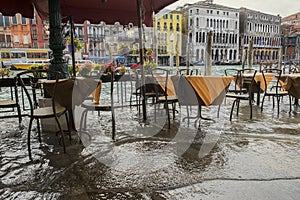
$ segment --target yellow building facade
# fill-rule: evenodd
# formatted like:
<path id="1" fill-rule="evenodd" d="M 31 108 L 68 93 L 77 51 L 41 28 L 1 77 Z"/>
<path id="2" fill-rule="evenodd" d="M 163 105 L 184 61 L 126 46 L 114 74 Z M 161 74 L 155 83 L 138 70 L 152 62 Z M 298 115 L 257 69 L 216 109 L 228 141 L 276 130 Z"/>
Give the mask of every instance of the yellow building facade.
<path id="1" fill-rule="evenodd" d="M 182 13 L 178 11 L 172 11 L 164 15 L 156 20 L 155 23 L 156 38 L 157 50 L 156 52 L 159 66 L 160 65 L 165 65 L 172 66 L 176 64 L 176 62 L 180 62 L 180 58 L 182 57 L 182 45 L 183 37 L 182 39 L 183 34 L 182 25 Z"/>

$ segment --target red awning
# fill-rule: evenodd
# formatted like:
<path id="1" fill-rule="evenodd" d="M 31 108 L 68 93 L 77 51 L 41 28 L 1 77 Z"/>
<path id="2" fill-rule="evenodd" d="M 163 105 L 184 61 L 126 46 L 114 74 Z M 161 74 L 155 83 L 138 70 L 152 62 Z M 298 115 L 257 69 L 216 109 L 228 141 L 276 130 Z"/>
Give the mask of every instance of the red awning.
<path id="1" fill-rule="evenodd" d="M 88 20 L 92 23 L 96 24 L 102 21 L 108 24 L 112 24 L 119 21 L 122 25 L 132 23 L 136 25 L 138 24 L 137 6 L 137 0 L 105 0 L 108 1 L 104 4 L 102 0 L 60 0 L 62 18 L 67 20 L 69 16 L 72 16 L 75 23 L 82 23 L 86 20 Z M 33 3 L 36 8 L 42 17 L 48 19 L 48 0 L 1 0 L 1 6 L 0 11 L 3 15 L 7 15 L 11 16 L 17 13 L 21 13 L 24 17 L 33 18 Z M 173 3 L 178 0 L 141 0 L 142 4 L 142 8 L 144 12 L 143 19 L 143 23 L 148 26 L 152 26 L 152 13 L 155 12 L 156 13 L 168 5 Z"/>
<path id="2" fill-rule="evenodd" d="M 34 8 L 32 4 L 32 0 L 1 0 L 0 7 L 0 12 L 5 16 L 12 16 L 18 13 L 22 14 L 23 17 L 28 18 L 33 18 L 34 10 Z"/>

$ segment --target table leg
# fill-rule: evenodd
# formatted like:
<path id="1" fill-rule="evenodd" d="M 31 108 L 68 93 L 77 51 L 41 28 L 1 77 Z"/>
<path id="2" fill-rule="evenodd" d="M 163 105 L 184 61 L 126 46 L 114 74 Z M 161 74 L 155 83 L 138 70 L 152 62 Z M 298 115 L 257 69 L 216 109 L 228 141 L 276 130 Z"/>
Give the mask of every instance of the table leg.
<path id="1" fill-rule="evenodd" d="M 261 105 L 260 104 L 260 81 L 257 82 L 258 87 L 257 90 L 258 90 L 257 95 L 257 106 Z"/>

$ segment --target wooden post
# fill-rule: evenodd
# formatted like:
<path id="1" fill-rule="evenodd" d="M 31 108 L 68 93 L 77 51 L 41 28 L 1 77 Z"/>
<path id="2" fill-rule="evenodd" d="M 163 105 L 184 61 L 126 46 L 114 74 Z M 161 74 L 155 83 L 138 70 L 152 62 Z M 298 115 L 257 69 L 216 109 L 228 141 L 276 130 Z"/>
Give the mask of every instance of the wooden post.
<path id="1" fill-rule="evenodd" d="M 208 40 L 207 38 L 206 54 L 207 53 L 205 65 L 205 75 L 211 75 L 212 73 L 212 41 L 213 43 L 212 39 L 213 35 L 212 31 L 209 31 L 208 35 L 207 36 Z"/>
<path id="2" fill-rule="evenodd" d="M 249 42 L 248 57 L 248 69 L 252 69 L 253 61 L 253 41 L 251 38 Z"/>

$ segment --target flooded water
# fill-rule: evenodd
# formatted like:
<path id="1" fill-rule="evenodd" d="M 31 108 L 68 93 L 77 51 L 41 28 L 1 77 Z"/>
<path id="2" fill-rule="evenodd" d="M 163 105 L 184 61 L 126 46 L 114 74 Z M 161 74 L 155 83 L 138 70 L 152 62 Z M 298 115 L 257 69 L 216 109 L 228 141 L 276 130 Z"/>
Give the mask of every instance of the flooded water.
<path id="1" fill-rule="evenodd" d="M 285 97 L 280 105 L 280 113 L 277 117 L 277 109 L 272 107 L 272 101 L 267 99 L 262 113 L 259 106 L 253 105 L 253 119 L 249 121 L 249 110 L 247 102 L 241 102 L 239 116 L 234 115 L 231 123 L 229 117 L 232 102 L 229 98 L 222 104 L 219 117 L 217 117 L 217 106 L 202 108 L 202 115 L 214 120 L 186 120 L 187 112 L 186 107 L 177 108 L 175 119 L 171 119 L 171 130 L 167 129 L 167 118 L 155 111 L 152 105 L 147 105 L 148 119 L 147 123 L 143 123 L 136 107 L 120 107 L 116 109 L 116 141 L 111 141 L 111 112 L 101 112 L 99 117 L 97 112 L 89 112 L 88 117 L 86 134 L 82 132 L 82 145 L 74 131 L 71 142 L 67 140 L 67 153 L 64 154 L 55 133 L 43 132 L 41 145 L 38 141 L 34 130 L 32 133 L 32 145 L 33 163 L 29 160 L 26 146 L 28 118 L 23 118 L 23 128 L 19 129 L 16 119 L 6 119 L 0 121 L 1 133 L 0 150 L 0 199 L 152 199 L 156 200 L 165 199 L 237 199 L 300 199 L 300 108 L 294 105 L 290 114 L 288 102 Z M 190 113 L 192 117 L 197 114 L 197 109 L 193 108 Z M 105 94 L 101 95 L 105 102 Z M 108 86 L 104 85 L 104 91 Z M 116 102 L 117 106 L 122 103 Z"/>

